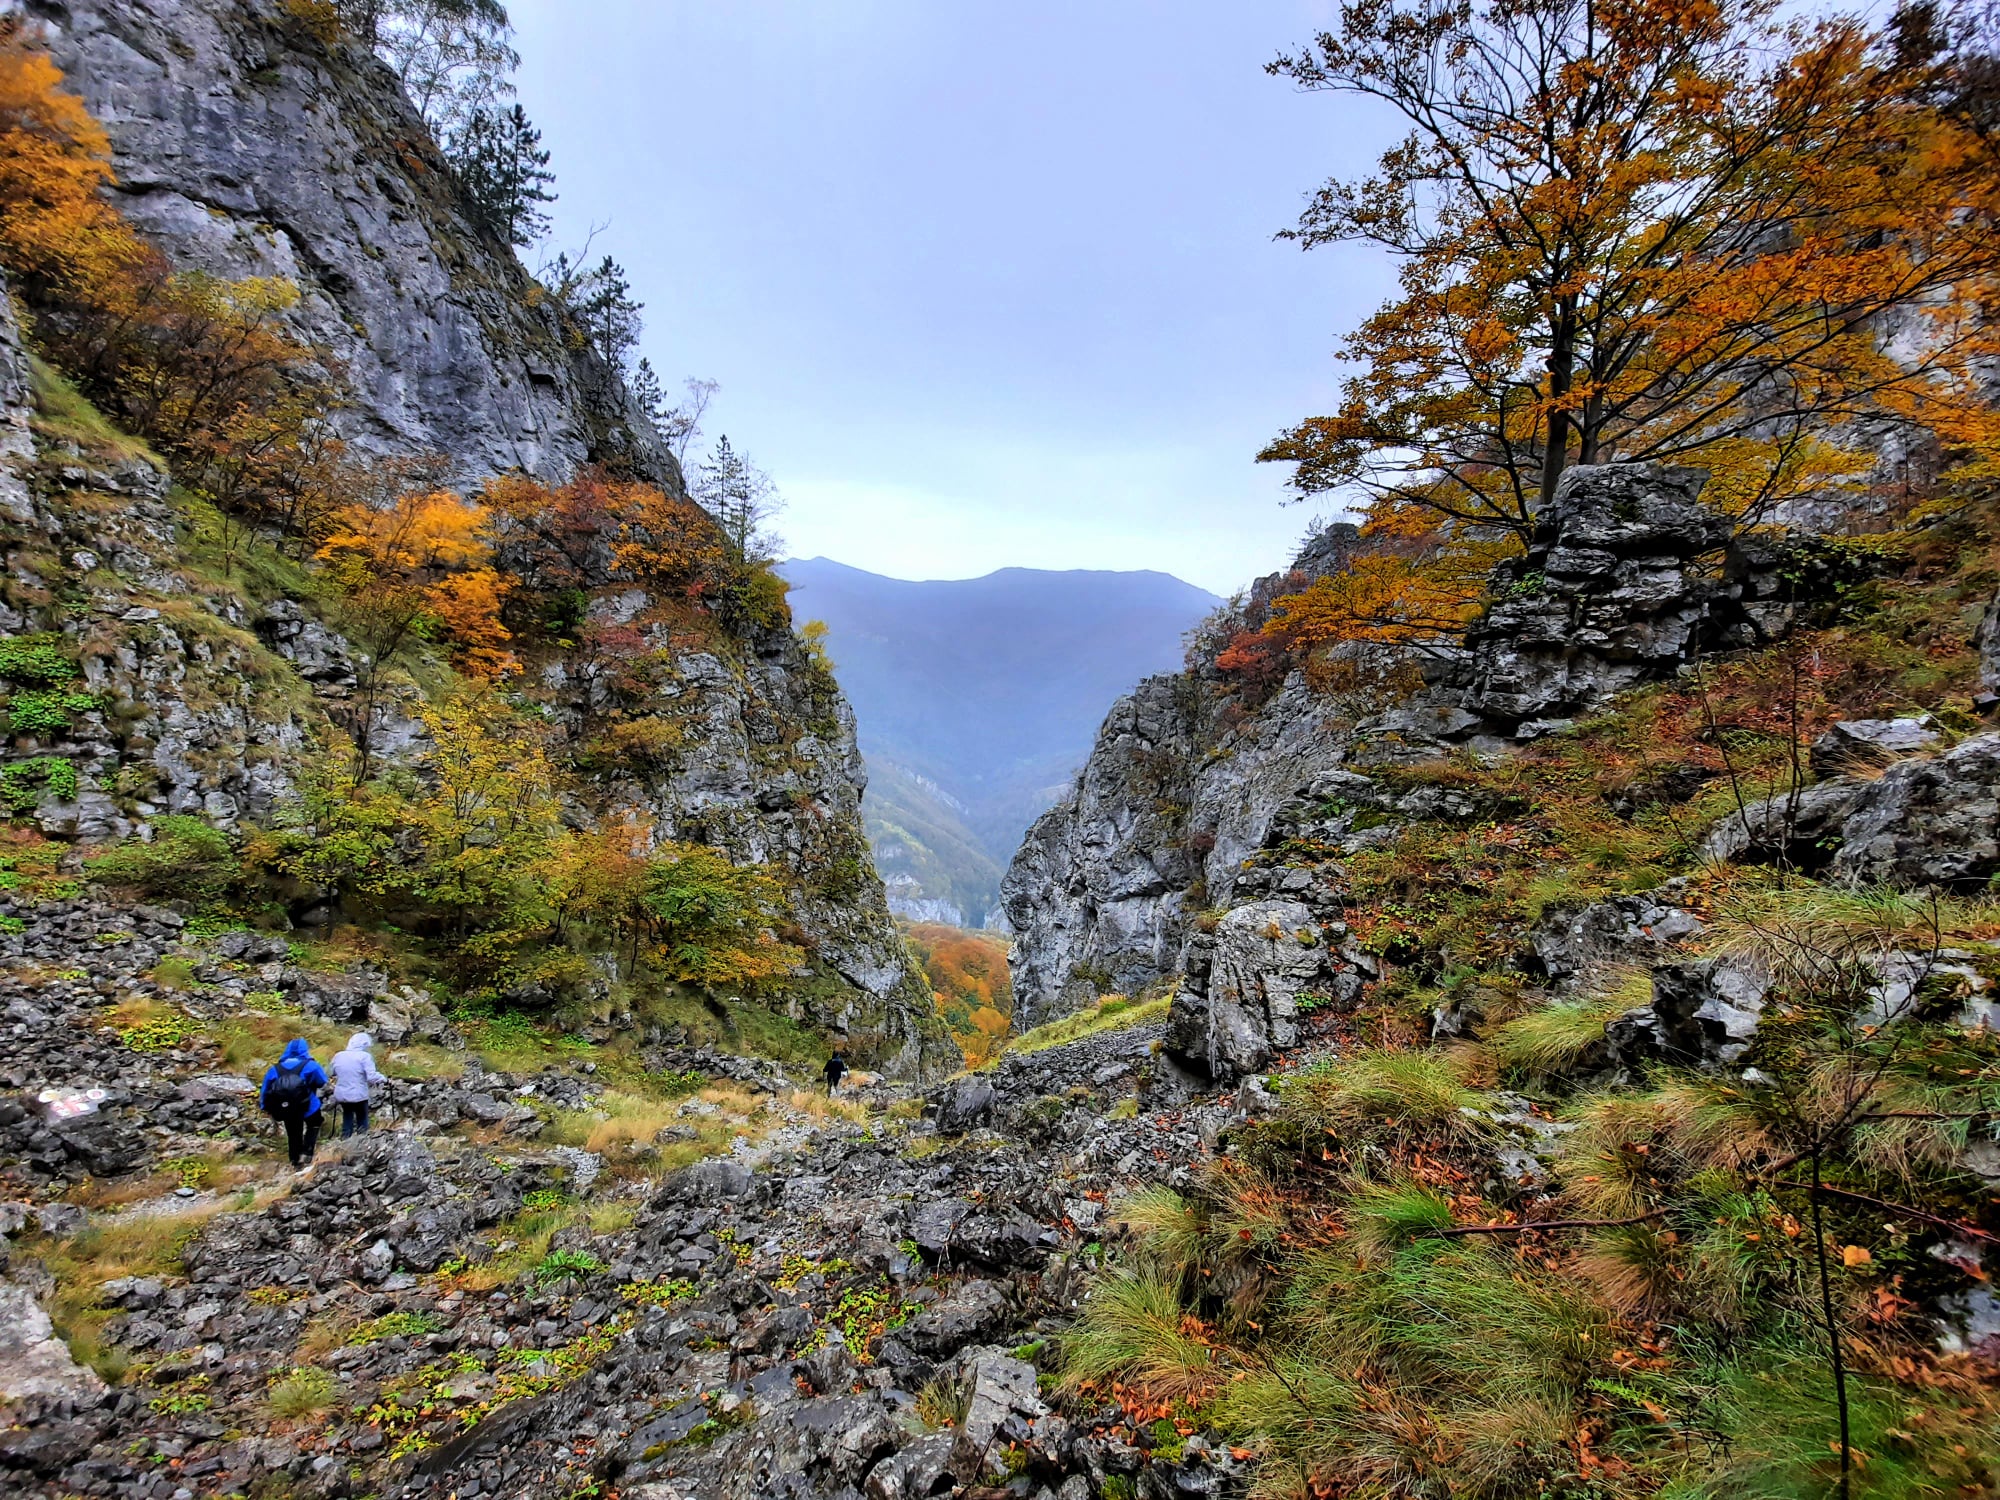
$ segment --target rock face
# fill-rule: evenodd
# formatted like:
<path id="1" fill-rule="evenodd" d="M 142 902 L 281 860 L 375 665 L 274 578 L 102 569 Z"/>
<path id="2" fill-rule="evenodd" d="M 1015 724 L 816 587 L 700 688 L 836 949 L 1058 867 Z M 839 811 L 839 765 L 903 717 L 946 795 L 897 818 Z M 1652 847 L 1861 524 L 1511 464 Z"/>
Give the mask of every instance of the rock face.
<path id="1" fill-rule="evenodd" d="M 610 461 L 678 489 L 679 474 L 609 373 L 592 355 L 568 348 L 552 309 L 535 303 L 513 250 L 485 238 L 467 221 L 443 158 L 390 70 L 359 45 L 321 39 L 302 11 L 276 0 L 31 0 L 26 11 L 47 23 L 57 61 L 112 138 L 120 209 L 178 263 L 228 277 L 284 277 L 301 290 L 292 321 L 342 371 L 353 401 L 335 417 L 348 441 L 363 452 L 442 456 L 462 484 L 513 468 L 560 479 L 584 461 Z"/>
<path id="2" fill-rule="evenodd" d="M 32 6 L 68 76 L 113 138 L 123 210 L 181 266 L 224 276 L 281 275 L 299 284 L 298 331 L 326 350 L 350 397 L 336 417 L 361 452 L 439 456 L 461 484 L 516 467 L 559 478 L 594 460 L 680 488 L 675 465 L 632 420 L 609 373 L 569 347 L 508 247 L 482 240 L 467 224 L 441 157 L 391 72 L 361 48 L 320 39 L 303 8 L 269 0 L 52 1 Z M 357 655 L 309 601 L 269 596 L 193 568 L 185 552 L 190 523 L 155 464 L 131 452 L 32 437 L 30 380 L 9 304 L 0 318 L 0 632 L 53 634 L 97 706 L 71 714 L 67 727 L 14 738 L 6 758 L 45 767 L 26 795 L 43 833 L 92 845 L 143 836 L 160 814 L 194 814 L 225 830 L 282 817 L 310 758 L 364 732 L 376 758 L 421 772 L 431 748 L 414 679 L 388 684 L 364 728 L 356 723 Z M 851 710 L 787 625 L 716 619 L 704 636 L 655 621 L 647 596 L 604 580 L 590 611 L 603 626 L 636 630 L 660 667 L 650 700 L 616 701 L 610 667 L 557 651 L 529 664 L 531 693 L 578 763 L 571 820 L 628 822 L 774 869 L 792 890 L 792 917 L 814 970 L 794 991 L 793 1019 L 846 1035 L 856 1057 L 905 1073 L 927 1074 L 957 1063 L 886 908 L 860 825 L 862 774 Z M 608 712 L 661 720 L 645 754 L 590 757 L 593 728 Z"/>
<path id="3" fill-rule="evenodd" d="M 1135 991 L 1167 971 L 1177 955 L 1184 894 L 1201 866 L 1177 810 L 1186 804 L 1168 794 L 1182 782 L 1196 747 L 1197 685 L 1182 676 L 1150 678 L 1113 707 L 1074 789 L 1031 827 L 1002 884 L 1002 905 L 1010 928 L 1020 936 L 1012 951 L 1011 970 L 1022 1029 L 1079 1006 L 1101 990 Z"/>
<path id="4" fill-rule="evenodd" d="M 1299 1041 L 1301 1007 L 1354 1000 L 1363 985 L 1362 971 L 1334 945 L 1345 930 L 1323 933 L 1320 916 L 1297 900 L 1254 901 L 1230 910 L 1210 933 L 1197 934 L 1188 944 L 1185 976 L 1170 1009 L 1167 1044 L 1171 1051 L 1222 1079 L 1257 1072 Z"/>
<path id="5" fill-rule="evenodd" d="M 1907 890 L 1978 891 L 2000 870 L 2000 733 L 1972 737 L 1943 754 L 1899 760 L 1875 778 L 1842 777 L 1816 784 L 1792 796 L 1766 799 L 1726 817 L 1708 838 L 1703 850 L 1711 859 L 1784 861 L 1857 887 L 1880 884 Z"/>
<path id="6" fill-rule="evenodd" d="M 1722 547 L 1729 535 L 1729 520 L 1699 503 L 1706 471 L 1651 465 L 1574 466 L 1558 481 L 1546 541 L 1496 569 L 1490 586 L 1495 602 L 1466 639 L 1473 652 L 1473 681 L 1464 706 L 1504 726 L 1564 718 L 1604 702 L 1636 681 L 1670 672 L 1690 657 L 1708 614 L 1711 590 L 1689 567 L 1696 558 Z"/>
<path id="7" fill-rule="evenodd" d="M 1077 1008 L 1107 989 L 1131 993 L 1179 972 L 1206 974 L 1207 949 L 1189 941 L 1191 919 L 1269 898 L 1303 900 L 1325 922 L 1340 914 L 1309 870 L 1264 871 L 1288 842 L 1355 851 L 1415 821 L 1480 815 L 1458 794 L 1436 786 L 1397 796 L 1374 784 L 1368 771 L 1435 758 L 1459 743 L 1493 754 L 1509 739 L 1534 739 L 1638 682 L 1672 675 L 1706 645 L 1753 643 L 1785 629 L 1799 608 L 1789 579 L 1801 569 L 1783 541 L 1729 548 L 1729 520 L 1701 506 L 1703 471 L 1645 464 L 1578 466 L 1564 475 L 1544 536 L 1529 553 L 1495 571 L 1492 603 L 1461 651 L 1442 647 L 1398 674 L 1422 679 L 1395 707 L 1314 691 L 1297 672 L 1273 695 L 1250 709 L 1211 667 L 1149 680 L 1113 707 L 1073 790 L 1032 827 L 1001 888 L 1007 923 L 1016 935 L 1013 982 L 1024 1025 Z M 1258 1054 L 1262 1029 L 1243 1015 L 1207 1015 L 1209 992 L 1200 976 L 1182 993 L 1174 1034 L 1190 1061 L 1232 1069 L 1231 1051 Z M 1348 566 L 1357 537 L 1337 527 L 1316 537 L 1288 571 L 1252 586 L 1253 602 Z M 1297 956 L 1272 950 L 1251 960 L 1282 991 Z"/>

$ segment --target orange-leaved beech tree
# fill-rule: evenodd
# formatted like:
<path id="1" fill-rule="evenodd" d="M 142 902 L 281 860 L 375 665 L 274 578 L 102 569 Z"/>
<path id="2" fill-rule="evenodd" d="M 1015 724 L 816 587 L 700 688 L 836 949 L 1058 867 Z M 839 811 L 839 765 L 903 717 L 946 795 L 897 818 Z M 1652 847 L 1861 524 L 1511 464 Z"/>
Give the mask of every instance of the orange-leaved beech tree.
<path id="1" fill-rule="evenodd" d="M 77 98 L 63 90 L 61 72 L 38 46 L 31 28 L 21 17 L 0 18 L 0 263 L 26 294 L 94 301 L 139 276 L 153 256 L 101 193 L 112 178 L 108 137 Z"/>
<path id="2" fill-rule="evenodd" d="M 695 603 L 713 595 L 727 579 L 730 561 L 722 533 L 693 501 L 649 484 L 618 479 L 599 471 L 587 471 L 558 487 L 521 475 L 504 476 L 489 483 L 484 492 L 494 546 L 526 590 L 550 602 L 613 584 L 638 585 L 667 601 Z"/>
<path id="3" fill-rule="evenodd" d="M 1992 417 L 1974 377 L 1993 340 L 1977 306 L 1992 289 L 2000 242 L 1967 203 L 1992 187 L 1969 168 L 1968 126 L 1918 96 L 1896 51 L 1856 19 L 1783 22 L 1769 0 L 1352 0 L 1311 47 L 1270 65 L 1301 87 L 1377 99 L 1410 127 L 1367 180 L 1326 183 L 1289 235 L 1305 246 L 1368 242 L 1401 259 L 1401 290 L 1349 337 L 1345 352 L 1359 366 L 1336 413 L 1299 423 L 1259 456 L 1293 464 L 1298 491 L 1360 490 L 1379 516 L 1415 507 L 1447 547 L 1467 533 L 1527 541 L 1568 464 L 1657 458 L 1708 467 L 1712 502 L 1753 522 L 1779 501 L 1857 476 L 1870 461 L 1840 441 L 1842 425 L 1861 418 L 1961 452 L 1992 445 Z"/>
<path id="4" fill-rule="evenodd" d="M 358 748 L 353 780 L 357 786 L 369 775 L 373 717 L 385 666 L 404 645 L 416 640 L 444 641 L 460 669 L 477 678 L 496 678 L 513 669 L 514 659 L 505 648 L 512 636 L 499 617 L 511 582 L 496 570 L 486 538 L 487 511 L 447 490 L 403 495 L 385 508 L 359 502 L 342 510 L 316 554 L 328 580 L 341 595 L 341 624 L 363 653 L 353 729 Z"/>

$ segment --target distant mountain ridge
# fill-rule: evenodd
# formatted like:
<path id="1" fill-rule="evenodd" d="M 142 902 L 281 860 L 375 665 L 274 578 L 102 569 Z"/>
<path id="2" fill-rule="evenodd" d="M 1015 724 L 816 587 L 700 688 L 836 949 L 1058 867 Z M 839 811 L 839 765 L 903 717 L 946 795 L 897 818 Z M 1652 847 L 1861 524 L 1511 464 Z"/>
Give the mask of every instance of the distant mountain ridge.
<path id="1" fill-rule="evenodd" d="M 1223 601 L 1162 572 L 1007 568 L 975 579 L 915 581 L 890 578 L 820 557 L 783 563 L 797 619 L 825 621 L 836 673 L 855 709 L 872 780 L 864 805 L 867 828 L 895 910 L 921 920 L 978 926 L 996 906 L 999 877 L 1029 824 L 1058 797 L 1087 755 L 1106 706 L 1150 674 L 1180 669 L 1184 633 Z"/>

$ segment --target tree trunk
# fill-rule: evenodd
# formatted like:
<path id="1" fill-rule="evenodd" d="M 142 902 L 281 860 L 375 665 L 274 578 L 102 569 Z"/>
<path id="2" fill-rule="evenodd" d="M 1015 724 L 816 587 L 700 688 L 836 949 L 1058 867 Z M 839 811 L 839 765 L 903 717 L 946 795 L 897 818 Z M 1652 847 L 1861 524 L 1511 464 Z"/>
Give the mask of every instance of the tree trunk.
<path id="1" fill-rule="evenodd" d="M 1558 483 L 1566 465 L 1568 445 L 1572 422 L 1567 410 L 1552 409 L 1549 414 L 1541 468 L 1538 510 L 1535 529 L 1538 538 L 1546 537 L 1553 527 L 1553 501 Z M 1558 303 L 1548 364 L 1549 398 L 1553 403 L 1567 396 L 1573 384 L 1576 331 L 1576 316 L 1573 302 Z"/>

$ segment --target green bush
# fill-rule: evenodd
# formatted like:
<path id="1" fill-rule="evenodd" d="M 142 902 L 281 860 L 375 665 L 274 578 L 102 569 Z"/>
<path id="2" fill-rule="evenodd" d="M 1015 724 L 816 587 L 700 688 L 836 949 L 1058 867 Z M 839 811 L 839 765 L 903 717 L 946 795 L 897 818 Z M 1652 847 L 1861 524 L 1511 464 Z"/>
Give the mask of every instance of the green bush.
<path id="1" fill-rule="evenodd" d="M 79 666 L 68 656 L 63 638 L 51 633 L 0 638 L 0 679 L 33 687 L 50 688 L 72 681 L 82 675 Z"/>
<path id="2" fill-rule="evenodd" d="M 554 1250 L 545 1255 L 533 1272 L 534 1280 L 544 1283 L 569 1277 L 594 1274 L 605 1269 L 604 1263 L 586 1252 L 570 1250 Z"/>
<path id="3" fill-rule="evenodd" d="M 195 817 L 170 815 L 154 819 L 152 842 L 128 841 L 85 863 L 87 876 L 94 883 L 125 888 L 148 897 L 212 901 L 225 893 L 241 871 L 230 837 Z"/>
<path id="4" fill-rule="evenodd" d="M 9 733 L 44 735 L 64 733 L 70 728 L 72 714 L 88 712 L 99 707 L 98 699 L 90 695 L 57 688 L 15 693 L 6 704 Z"/>
<path id="5" fill-rule="evenodd" d="M 12 764 L 0 771 L 0 801 L 16 814 L 32 811 L 48 795 L 62 801 L 73 801 L 80 792 L 80 782 L 76 766 L 67 759 L 51 756 L 39 756 Z"/>

